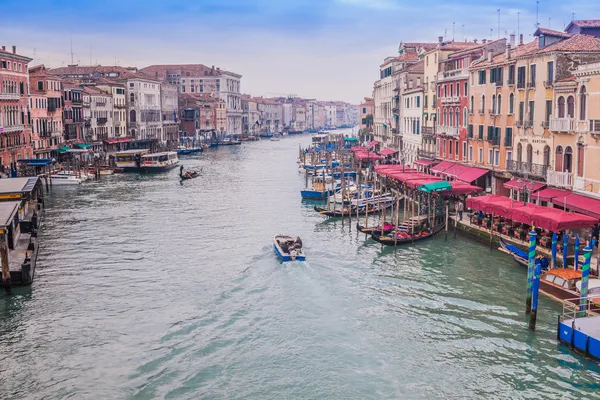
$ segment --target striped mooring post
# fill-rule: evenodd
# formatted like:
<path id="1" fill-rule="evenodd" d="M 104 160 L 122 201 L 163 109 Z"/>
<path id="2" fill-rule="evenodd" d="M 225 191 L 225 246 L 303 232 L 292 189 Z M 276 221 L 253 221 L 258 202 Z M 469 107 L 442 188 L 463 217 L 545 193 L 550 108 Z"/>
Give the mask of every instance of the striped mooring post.
<path id="1" fill-rule="evenodd" d="M 582 267 L 582 275 L 580 295 L 580 309 L 585 315 L 585 311 L 587 303 L 588 287 L 590 268 L 592 252 L 592 248 L 589 245 L 584 248 L 584 263 Z"/>
<path id="2" fill-rule="evenodd" d="M 558 236 L 556 232 L 553 232 L 552 239 L 552 261 L 551 268 L 556 268 L 557 250 L 557 248 Z"/>
<path id="3" fill-rule="evenodd" d="M 529 233 L 530 239 L 529 249 L 528 256 L 528 262 L 527 285 L 526 312 L 527 315 L 531 312 L 533 289 L 533 285 L 535 265 L 536 249 L 536 241 L 537 233 L 533 230 Z"/>
<path id="4" fill-rule="evenodd" d="M 529 323 L 529 330 L 535 330 L 536 324 L 538 305 L 539 291 L 541 271 L 541 263 L 536 263 L 533 282 L 532 304 Z"/>
<path id="5" fill-rule="evenodd" d="M 574 266 L 575 270 L 578 270 L 579 264 L 580 244 L 580 240 L 578 236 L 577 235 L 575 239 L 574 252 Z"/>
<path id="6" fill-rule="evenodd" d="M 563 237 L 563 268 L 566 268 L 567 266 L 568 246 L 568 236 L 565 230 Z"/>

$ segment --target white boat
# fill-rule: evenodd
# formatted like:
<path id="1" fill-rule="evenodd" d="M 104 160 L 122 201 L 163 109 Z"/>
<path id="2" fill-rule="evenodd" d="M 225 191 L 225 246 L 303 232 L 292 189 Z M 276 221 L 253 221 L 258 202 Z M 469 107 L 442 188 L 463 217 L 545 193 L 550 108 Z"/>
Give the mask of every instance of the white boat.
<path id="1" fill-rule="evenodd" d="M 284 262 L 289 261 L 305 261 L 306 257 L 301 246 L 296 247 L 295 241 L 292 237 L 285 235 L 276 235 L 273 239 L 273 244 L 274 250 L 278 257 Z"/>
<path id="2" fill-rule="evenodd" d="M 279 141 L 281 140 L 277 137 L 274 136 L 269 139 L 272 141 Z"/>
<path id="3" fill-rule="evenodd" d="M 51 176 L 51 184 L 54 185 L 77 185 L 81 184 L 82 180 L 73 175 L 72 175 L 68 173 L 63 172 L 52 175 Z"/>
<path id="4" fill-rule="evenodd" d="M 171 151 L 169 152 L 165 152 L 145 154 L 141 156 L 141 161 L 140 170 L 143 172 L 159 172 L 168 170 L 173 168 L 177 166 L 179 162 L 177 152 Z"/>
<path id="5" fill-rule="evenodd" d="M 100 169 L 100 175 L 111 175 L 115 172 L 114 171 L 113 169 Z"/>

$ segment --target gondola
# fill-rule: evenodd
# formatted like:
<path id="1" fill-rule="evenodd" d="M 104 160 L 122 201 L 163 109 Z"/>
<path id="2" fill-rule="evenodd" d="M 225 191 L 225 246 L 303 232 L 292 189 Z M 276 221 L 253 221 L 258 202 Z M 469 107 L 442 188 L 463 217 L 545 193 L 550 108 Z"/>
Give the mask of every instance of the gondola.
<path id="1" fill-rule="evenodd" d="M 506 243 L 504 240 L 500 239 L 500 246 L 499 250 L 505 253 L 510 255 L 514 258 L 516 262 L 523 266 L 528 267 L 528 253 L 525 251 L 518 248 L 517 246 Z M 539 255 L 536 258 L 536 263 L 539 259 L 542 265 L 542 270 L 547 270 L 549 266 L 547 258 Z"/>
<path id="2" fill-rule="evenodd" d="M 183 169 L 183 165 L 180 170 L 180 175 L 179 175 L 181 180 L 186 180 L 193 179 L 201 175 L 200 174 L 200 173 L 196 171 L 186 171 L 184 174 Z"/>
<path id="3" fill-rule="evenodd" d="M 306 257 L 301 246 L 299 247 L 295 247 L 295 241 L 292 237 L 285 235 L 276 235 L 273 239 L 273 247 L 275 252 L 280 259 L 285 262 L 288 261 L 305 261 Z"/>
<path id="4" fill-rule="evenodd" d="M 358 211 L 358 215 L 357 212 L 356 207 L 351 207 L 345 206 L 340 209 L 333 210 L 315 205 L 313 209 L 323 215 L 330 217 L 343 217 L 360 215 L 365 215 L 367 211 L 366 207 L 361 207 Z M 369 207 L 368 212 L 371 213 L 376 213 L 381 211 L 382 207 Z M 384 204 L 383 209 L 391 208 L 392 203 Z"/>
<path id="5" fill-rule="evenodd" d="M 361 225 L 357 223 L 356 227 L 361 233 L 370 234 L 374 232 L 375 231 L 379 232 L 381 235 L 382 229 L 382 227 L 380 226 L 366 227 Z M 384 222 L 383 229 L 383 234 L 385 235 L 391 233 L 395 228 L 396 227 L 392 224 L 387 222 Z"/>
<path id="6" fill-rule="evenodd" d="M 425 234 L 421 233 L 421 234 L 415 236 L 414 238 L 409 235 L 406 237 L 398 237 L 396 240 L 393 235 L 395 233 L 391 231 L 391 234 L 385 235 L 381 235 L 381 231 L 375 231 L 371 234 L 371 238 L 376 241 L 382 244 L 390 246 L 402 245 L 424 240 L 432 237 L 436 234 L 440 232 L 444 228 L 445 224 L 442 224 L 429 231 Z"/>

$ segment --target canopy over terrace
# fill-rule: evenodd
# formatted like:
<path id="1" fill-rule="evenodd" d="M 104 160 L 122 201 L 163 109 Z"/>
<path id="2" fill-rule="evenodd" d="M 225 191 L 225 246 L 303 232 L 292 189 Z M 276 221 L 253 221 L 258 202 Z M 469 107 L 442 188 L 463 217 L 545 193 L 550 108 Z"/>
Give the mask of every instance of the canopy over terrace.
<path id="1" fill-rule="evenodd" d="M 565 196 L 558 196 L 552 199 L 552 203 L 556 205 L 564 207 L 589 216 L 594 217 L 597 219 L 600 218 L 600 200 L 595 199 L 574 193 L 571 193 Z"/>
<path id="2" fill-rule="evenodd" d="M 357 151 L 354 156 L 357 161 L 377 161 L 383 159 L 383 157 L 373 152 Z"/>
<path id="3" fill-rule="evenodd" d="M 523 204 L 519 202 L 514 202 L 510 199 L 502 196 L 488 195 L 489 196 L 476 197 L 467 199 L 467 206 L 473 209 L 496 215 L 515 221 L 556 232 L 567 229 L 579 229 L 591 227 L 599 221 L 595 218 L 584 215 L 536 205 L 529 203 Z"/>
<path id="4" fill-rule="evenodd" d="M 387 148 L 380 151 L 379 154 L 385 157 L 390 156 L 394 154 L 398 153 L 398 150 L 396 150 Z"/>

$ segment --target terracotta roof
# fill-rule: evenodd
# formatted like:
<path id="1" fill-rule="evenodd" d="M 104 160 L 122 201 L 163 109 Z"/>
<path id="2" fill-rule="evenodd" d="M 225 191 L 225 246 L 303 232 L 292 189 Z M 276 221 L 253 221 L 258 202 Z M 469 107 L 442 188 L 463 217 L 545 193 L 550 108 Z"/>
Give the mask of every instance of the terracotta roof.
<path id="1" fill-rule="evenodd" d="M 118 66 L 104 66 L 99 65 L 95 66 L 72 66 L 56 68 L 49 70 L 50 73 L 61 76 L 74 75 L 87 75 L 86 78 L 89 77 L 95 80 L 94 74 L 105 74 L 116 73 L 120 76 L 112 78 L 123 79 L 132 79 L 136 78 L 154 80 L 154 78 L 141 72 Z"/>
<path id="2" fill-rule="evenodd" d="M 600 38 L 591 35 L 581 34 L 577 34 L 546 47 L 542 49 L 539 49 L 538 54 L 543 54 L 555 52 L 600 52 Z"/>
<path id="3" fill-rule="evenodd" d="M 225 73 L 239 75 L 232 72 L 223 70 L 219 68 L 209 67 L 202 64 L 166 64 L 164 65 L 153 65 L 140 69 L 140 71 L 154 77 L 158 76 L 161 79 L 165 79 L 168 73 L 177 73 L 184 77 L 190 74 L 189 76 L 219 76 Z"/>
<path id="4" fill-rule="evenodd" d="M 511 50 L 511 61 L 517 58 L 529 55 L 534 54 L 539 50 L 539 39 L 537 38 L 531 42 L 526 43 L 518 46 Z M 490 62 L 486 59 L 477 62 L 473 65 L 472 69 L 478 69 L 483 67 L 487 67 L 493 65 L 499 65 L 507 62 L 505 51 L 493 57 L 492 62 Z"/>
<path id="5" fill-rule="evenodd" d="M 572 36 L 570 34 L 545 28 L 539 28 L 535 31 L 534 36 L 546 35 L 547 36 L 554 36 L 564 38 L 568 38 Z"/>
<path id="6" fill-rule="evenodd" d="M 110 93 L 107 92 L 101 89 L 94 86 L 88 85 L 84 86 L 83 87 L 83 92 L 87 94 L 94 95 L 103 95 L 110 96 Z"/>
<path id="7" fill-rule="evenodd" d="M 440 50 L 449 51 L 457 51 L 476 48 L 481 46 L 482 44 L 471 42 L 444 42 L 439 48 Z M 490 42 L 489 42 L 485 44 L 492 43 Z"/>
<path id="8" fill-rule="evenodd" d="M 418 55 L 413 51 L 404 51 L 402 54 L 394 58 L 395 61 L 414 61 L 418 60 Z"/>
<path id="9" fill-rule="evenodd" d="M 547 271 L 545 275 L 549 275 L 547 274 L 558 276 L 566 280 L 577 279 L 581 279 L 582 275 L 582 274 L 581 270 L 577 270 L 557 268 L 558 269 L 551 269 Z"/>
<path id="10" fill-rule="evenodd" d="M 424 61 L 422 60 L 412 65 L 411 65 L 404 69 L 404 71 L 415 73 L 423 73 L 424 71 Z"/>
<path id="11" fill-rule="evenodd" d="M 556 80 L 555 83 L 568 82 L 572 81 L 576 81 L 576 76 L 574 75 L 569 75 L 568 77 Z"/>
<path id="12" fill-rule="evenodd" d="M 402 43 L 405 47 L 419 49 L 425 49 L 426 51 L 432 49 L 436 48 L 438 45 L 438 43 L 428 42 L 408 42 L 406 43 Z"/>
<path id="13" fill-rule="evenodd" d="M 571 25 L 575 25 L 581 28 L 600 28 L 600 20 L 573 20 L 567 27 L 568 30 Z"/>

